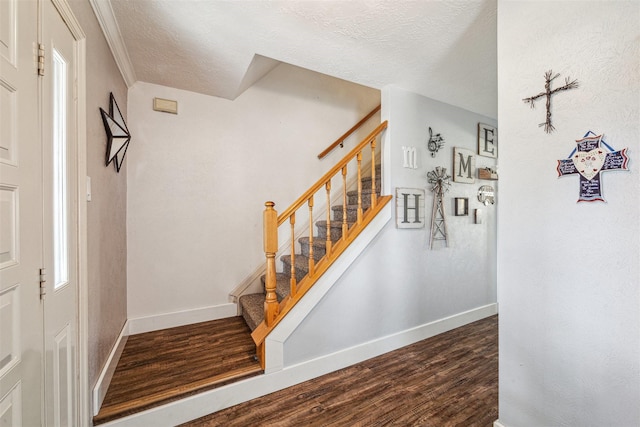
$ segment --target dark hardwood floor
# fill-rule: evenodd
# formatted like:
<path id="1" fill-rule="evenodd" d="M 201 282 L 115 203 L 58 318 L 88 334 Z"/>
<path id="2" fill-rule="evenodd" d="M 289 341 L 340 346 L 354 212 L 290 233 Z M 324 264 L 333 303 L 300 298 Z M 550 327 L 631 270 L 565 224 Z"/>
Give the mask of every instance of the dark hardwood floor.
<path id="1" fill-rule="evenodd" d="M 498 316 L 493 316 L 321 377 L 217 412 L 183 425 L 183 427 L 246 426 L 429 426 L 490 427 L 498 417 Z"/>
<path id="2" fill-rule="evenodd" d="M 238 380 L 263 373 L 255 357 L 255 345 L 250 336 L 250 331 L 244 320 L 240 317 L 229 318 L 135 335 L 129 337 L 115 371 L 100 411 L 94 418 L 94 425 L 99 424 L 157 406 Z"/>

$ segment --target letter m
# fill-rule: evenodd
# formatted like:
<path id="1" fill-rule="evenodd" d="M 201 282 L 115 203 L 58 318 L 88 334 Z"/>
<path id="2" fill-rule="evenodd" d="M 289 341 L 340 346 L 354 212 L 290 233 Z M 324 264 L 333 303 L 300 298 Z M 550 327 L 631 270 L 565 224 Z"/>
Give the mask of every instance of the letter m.
<path id="1" fill-rule="evenodd" d="M 459 161 L 458 176 L 462 177 L 463 172 L 467 172 L 467 178 L 472 178 L 471 161 L 472 156 L 470 155 L 467 156 L 466 161 L 465 160 L 463 153 L 458 153 L 459 157 Z"/>

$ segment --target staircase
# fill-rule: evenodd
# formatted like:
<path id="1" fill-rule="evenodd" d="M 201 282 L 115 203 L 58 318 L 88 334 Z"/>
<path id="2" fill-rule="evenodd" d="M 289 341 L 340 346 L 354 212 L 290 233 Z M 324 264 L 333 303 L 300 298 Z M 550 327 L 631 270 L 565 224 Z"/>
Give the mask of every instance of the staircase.
<path id="1" fill-rule="evenodd" d="M 343 205 L 331 206 L 333 220 L 329 224 L 330 231 L 327 230 L 327 220 L 316 221 L 317 234 L 313 238 L 313 258 L 317 263 L 326 255 L 327 233 L 330 233 L 330 240 L 335 243 L 341 239 L 344 210 Z M 262 279 L 263 290 L 261 293 L 247 294 L 239 298 L 242 315 L 251 330 L 255 330 L 264 320 L 264 306 L 266 295 L 264 288 L 266 278 L 263 274 Z M 298 239 L 301 251 L 294 256 L 296 283 L 301 282 L 309 273 L 310 238 L 305 236 Z M 283 266 L 282 273 L 276 273 L 276 293 L 279 304 L 290 294 L 291 272 L 291 255 L 283 255 L 280 259 Z M 348 227 L 350 228 L 357 222 L 358 202 L 358 190 L 347 191 L 347 201 L 346 210 Z M 361 180 L 362 208 L 365 212 L 371 207 L 372 177 L 363 177 Z M 376 165 L 376 180 L 375 189 L 376 195 L 380 196 L 380 165 Z"/>
<path id="2" fill-rule="evenodd" d="M 267 337 L 368 226 L 389 202 L 393 198 L 389 195 L 379 195 L 380 181 L 379 153 L 376 149 L 378 141 L 389 124 L 385 121 L 379 125 L 292 204 L 279 214 L 274 208 L 276 203 L 270 201 L 266 202 L 263 214 L 263 240 L 266 262 L 266 274 L 263 280 L 264 293 L 240 296 L 239 302 L 243 315 L 252 331 L 251 335 L 256 345 L 256 354 L 262 368 L 266 370 L 265 342 Z M 290 246 L 288 255 L 281 255 L 280 260 L 283 264 L 283 273 L 277 273 L 276 259 L 279 249 L 280 233 Z M 318 208 L 326 221 L 317 221 L 319 214 L 314 209 L 318 200 L 326 202 L 326 209 Z M 297 218 L 308 219 L 307 225 L 297 224 Z M 306 229 L 306 237 L 300 238 L 302 230 Z M 340 206 L 337 200 L 343 201 Z"/>

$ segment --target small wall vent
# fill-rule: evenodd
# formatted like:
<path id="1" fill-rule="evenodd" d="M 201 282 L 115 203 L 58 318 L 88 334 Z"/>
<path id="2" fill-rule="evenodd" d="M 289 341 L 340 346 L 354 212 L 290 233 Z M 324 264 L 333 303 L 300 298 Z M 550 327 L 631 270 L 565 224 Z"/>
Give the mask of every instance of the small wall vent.
<path id="1" fill-rule="evenodd" d="M 160 98 L 154 98 L 153 103 L 153 110 L 157 111 L 175 114 L 178 112 L 177 101 L 173 100 L 169 100 Z"/>

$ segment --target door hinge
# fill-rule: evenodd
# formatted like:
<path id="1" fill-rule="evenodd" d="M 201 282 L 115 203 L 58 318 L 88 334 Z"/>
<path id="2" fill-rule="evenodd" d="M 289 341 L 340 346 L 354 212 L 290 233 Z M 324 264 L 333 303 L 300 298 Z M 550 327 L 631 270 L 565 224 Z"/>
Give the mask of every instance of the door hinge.
<path id="1" fill-rule="evenodd" d="M 40 76 L 44 76 L 45 56 L 45 49 L 43 44 L 39 43 L 38 46 L 38 75 Z"/>
<path id="2" fill-rule="evenodd" d="M 40 268 L 39 278 L 40 282 L 40 299 L 44 299 L 44 298 L 46 294 L 46 269 L 44 268 Z"/>

